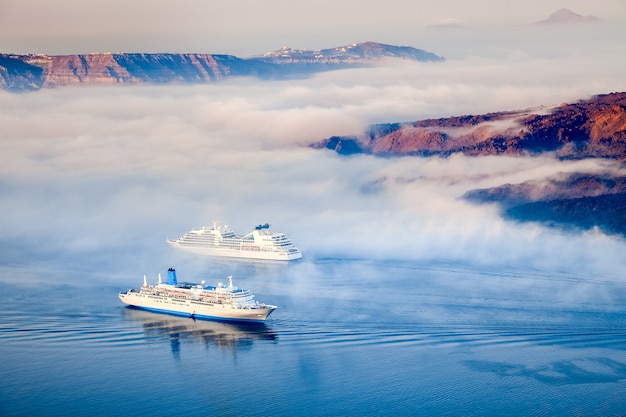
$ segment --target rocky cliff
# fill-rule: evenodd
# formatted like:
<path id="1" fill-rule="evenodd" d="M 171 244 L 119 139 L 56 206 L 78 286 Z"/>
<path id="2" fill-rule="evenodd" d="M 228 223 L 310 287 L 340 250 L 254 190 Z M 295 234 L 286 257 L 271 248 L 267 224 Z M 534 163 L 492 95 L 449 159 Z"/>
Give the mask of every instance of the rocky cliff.
<path id="1" fill-rule="evenodd" d="M 498 203 L 505 217 L 513 220 L 539 222 L 555 227 L 586 230 L 596 228 L 606 233 L 620 235 L 626 237 L 626 177 L 603 174 L 573 173 L 567 175 L 563 174 L 542 180 L 530 181 L 519 184 L 508 184 L 488 189 L 473 190 L 465 194 L 464 198 L 475 203 Z"/>
<path id="2" fill-rule="evenodd" d="M 315 72 L 379 64 L 385 59 L 407 59 L 419 61 L 442 61 L 442 57 L 416 48 L 393 46 L 370 42 L 316 51 L 285 48 L 259 56 L 244 59 L 229 55 L 193 54 L 155 54 L 97 53 L 65 56 L 0 54 L 0 88 L 12 91 L 32 90 L 69 85 L 161 83 L 201 83 L 214 82 L 230 76 L 252 76 L 262 78 L 280 78 L 307 75 Z"/>
<path id="3" fill-rule="evenodd" d="M 272 75 L 272 70 L 267 63 L 250 64 L 237 57 L 225 55 L 195 54 L 127 54 L 93 53 L 82 55 L 51 56 L 47 55 L 0 55 L 0 88 L 13 91 L 30 90 L 71 85 L 162 83 L 203 83 L 216 81 L 232 75 L 267 76 Z"/>
<path id="4" fill-rule="evenodd" d="M 363 153 L 389 157 L 405 155 L 445 157 L 457 153 L 473 156 L 484 155 L 512 155 L 527 156 L 548 155 L 563 159 L 608 158 L 626 162 L 626 93 L 610 93 L 596 96 L 590 99 L 550 108 L 424 120 L 408 123 L 393 123 L 370 126 L 364 135 L 348 137 L 332 137 L 311 145 L 313 148 L 333 150 L 343 155 Z M 540 222 L 553 227 L 584 230 L 596 228 L 606 233 L 626 236 L 626 178 L 608 173 L 596 174 L 576 173 L 516 184 L 508 184 L 493 188 L 469 191 L 463 198 L 475 203 L 496 203 L 501 207 L 503 216 L 513 220 Z"/>
<path id="5" fill-rule="evenodd" d="M 533 155 L 551 153 L 560 158 L 572 159 L 594 157 L 626 159 L 626 93 L 610 93 L 596 96 L 590 99 L 570 104 L 563 104 L 554 108 L 493 113 L 481 115 L 470 115 L 438 119 L 430 119 L 407 123 L 382 124 L 371 126 L 362 136 L 332 137 L 310 145 L 315 148 L 328 148 L 343 154 L 366 153 L 383 156 L 411 155 L 428 156 L 437 155 L 446 157 L 454 153 L 462 153 L 466 155 Z"/>

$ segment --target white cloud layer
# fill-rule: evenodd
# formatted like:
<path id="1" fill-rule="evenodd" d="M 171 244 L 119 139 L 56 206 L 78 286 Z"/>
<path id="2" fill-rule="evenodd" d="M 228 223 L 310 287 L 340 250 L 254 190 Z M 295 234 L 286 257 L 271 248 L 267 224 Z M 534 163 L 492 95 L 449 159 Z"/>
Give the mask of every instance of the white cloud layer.
<path id="1" fill-rule="evenodd" d="M 404 158 L 382 159 L 366 156 L 343 158 L 329 151 L 311 150 L 304 145 L 330 136 L 360 133 L 368 123 L 403 121 L 551 105 L 612 91 L 626 91 L 624 56 L 612 58 L 610 65 L 593 64 L 576 54 L 565 60 L 515 55 L 507 60 L 482 58 L 453 60 L 440 64 L 403 64 L 385 68 L 331 72 L 307 80 L 263 82 L 251 79 L 232 80 L 214 85 L 61 88 L 26 94 L 0 93 L 2 137 L 0 141 L 1 243 L 5 263 L 32 261 L 32 257 L 47 253 L 74 262 L 97 263 L 105 259 L 131 259 L 143 269 L 154 268 L 155 257 L 165 264 L 175 255 L 164 240 L 217 219 L 244 233 L 257 224 L 268 222 L 294 239 L 307 256 L 429 260 L 551 269 L 616 276 L 624 267 L 624 241 L 594 233 L 571 235 L 533 225 L 521 225 L 502 221 L 495 207 L 471 205 L 459 199 L 467 190 L 542 178 L 559 172 L 624 169 L 608 161 L 560 162 L 542 158 Z"/>

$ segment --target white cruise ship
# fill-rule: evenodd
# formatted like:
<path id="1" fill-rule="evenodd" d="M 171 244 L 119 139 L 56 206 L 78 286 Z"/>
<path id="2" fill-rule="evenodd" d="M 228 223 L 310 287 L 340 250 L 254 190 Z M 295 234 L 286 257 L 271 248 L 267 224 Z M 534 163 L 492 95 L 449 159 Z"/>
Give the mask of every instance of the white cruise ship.
<path id="1" fill-rule="evenodd" d="M 131 289 L 118 295 L 120 300 L 130 306 L 147 310 L 185 316 L 202 319 L 244 322 L 264 322 L 267 318 L 277 307 L 260 303 L 254 299 L 254 295 L 248 290 L 238 288 L 233 285 L 232 277 L 228 277 L 229 281 L 227 286 L 220 282 L 215 286 L 205 285 L 204 279 L 200 284 L 184 283 L 178 283 L 175 270 L 171 268 L 168 271 L 167 283 L 162 283 L 160 274 L 156 285 L 148 285 L 146 275 L 143 284 L 139 290 Z"/>
<path id="2" fill-rule="evenodd" d="M 301 252 L 285 234 L 272 232 L 267 224 L 257 226 L 254 230 L 244 236 L 238 236 L 227 226 L 222 226 L 215 222 L 212 227 L 204 227 L 192 230 L 176 240 L 167 240 L 172 247 L 203 255 L 270 260 L 293 260 L 302 258 Z"/>

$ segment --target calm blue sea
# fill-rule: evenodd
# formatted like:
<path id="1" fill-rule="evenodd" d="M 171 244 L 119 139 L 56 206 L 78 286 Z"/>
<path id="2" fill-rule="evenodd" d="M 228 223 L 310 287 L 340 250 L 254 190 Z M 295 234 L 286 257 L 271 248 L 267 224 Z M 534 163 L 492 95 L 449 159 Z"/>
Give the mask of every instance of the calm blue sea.
<path id="1" fill-rule="evenodd" d="M 626 289 L 622 281 L 609 278 L 521 269 L 503 270 L 448 264 L 358 260 L 306 259 L 291 264 L 218 262 L 207 260 L 191 275 L 184 265 L 175 265 L 180 280 L 212 280 L 234 274 L 235 284 L 254 291 L 258 300 L 280 306 L 263 326 L 241 326 L 145 312 L 127 308 L 117 299 L 118 292 L 140 285 L 145 271 L 130 271 L 112 276 L 71 266 L 50 268 L 4 267 L 0 271 L 0 416 L 229 416 L 456 415 L 593 416 L 626 415 Z"/>

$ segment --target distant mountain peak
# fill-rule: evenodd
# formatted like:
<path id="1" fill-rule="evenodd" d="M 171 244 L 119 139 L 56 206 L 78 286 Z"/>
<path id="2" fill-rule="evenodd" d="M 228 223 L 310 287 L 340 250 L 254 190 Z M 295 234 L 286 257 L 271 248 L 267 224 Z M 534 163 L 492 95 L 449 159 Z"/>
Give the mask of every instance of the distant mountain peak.
<path id="1" fill-rule="evenodd" d="M 597 23 L 603 21 L 595 16 L 585 16 L 575 13 L 569 9 L 563 8 L 558 10 L 553 13 L 546 19 L 539 21 L 534 24 L 539 25 L 557 25 L 568 24 L 591 23 Z"/>
<path id="2" fill-rule="evenodd" d="M 275 63 L 325 63 L 334 62 L 349 63 L 357 61 L 375 61 L 387 58 L 393 58 L 408 59 L 422 61 L 443 61 L 443 58 L 432 53 L 419 49 L 407 46 L 397 46 L 369 41 L 357 43 L 326 49 L 317 50 L 295 49 L 285 46 L 279 50 L 268 52 L 258 58 Z"/>
<path id="3" fill-rule="evenodd" d="M 77 84 L 128 84 L 149 83 L 153 84 L 174 83 L 198 83 L 215 82 L 224 78 L 236 76 L 257 77 L 261 79 L 279 79 L 310 76 L 316 72 L 381 65 L 388 59 L 402 59 L 410 61 L 437 62 L 445 59 L 433 53 L 407 46 L 395 46 L 372 42 L 364 42 L 323 50 L 295 49 L 285 46 L 276 51 L 249 58 L 240 58 L 230 55 L 195 54 L 187 53 L 98 53 L 71 55 L 21 55 L 0 53 L 0 90 L 19 91 Z"/>

